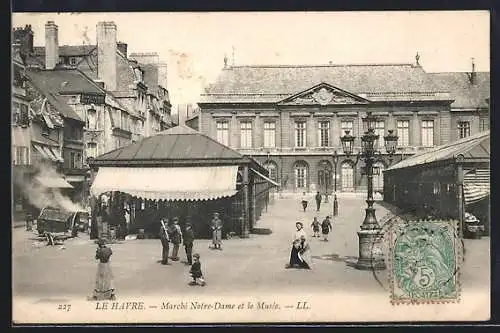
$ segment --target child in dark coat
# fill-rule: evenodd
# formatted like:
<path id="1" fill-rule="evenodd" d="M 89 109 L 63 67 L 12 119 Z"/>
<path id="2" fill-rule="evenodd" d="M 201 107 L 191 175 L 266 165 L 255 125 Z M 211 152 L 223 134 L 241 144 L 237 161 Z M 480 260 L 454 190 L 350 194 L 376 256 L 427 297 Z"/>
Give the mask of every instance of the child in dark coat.
<path id="1" fill-rule="evenodd" d="M 189 285 L 198 285 L 205 286 L 206 284 L 204 280 L 203 275 L 201 269 L 200 256 L 198 253 L 194 253 L 196 254 L 193 254 L 193 263 L 190 270 L 190 274 L 193 279 L 194 280 L 189 283 Z"/>
<path id="2" fill-rule="evenodd" d="M 192 265 L 192 253 L 194 238 L 195 238 L 191 223 L 186 223 L 186 226 L 183 239 L 183 242 L 185 249 L 187 259 L 187 263 L 188 265 Z"/>

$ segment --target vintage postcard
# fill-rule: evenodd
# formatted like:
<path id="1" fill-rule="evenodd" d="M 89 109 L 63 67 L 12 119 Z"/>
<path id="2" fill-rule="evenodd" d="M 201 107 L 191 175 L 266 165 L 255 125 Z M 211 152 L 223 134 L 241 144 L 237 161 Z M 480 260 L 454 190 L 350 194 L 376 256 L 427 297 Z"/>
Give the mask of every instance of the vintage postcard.
<path id="1" fill-rule="evenodd" d="M 14 324 L 115 323 L 313 323 L 482 321 L 490 319 L 490 17 L 488 11 L 404 11 L 388 12 L 23 13 L 12 14 L 12 310 Z"/>

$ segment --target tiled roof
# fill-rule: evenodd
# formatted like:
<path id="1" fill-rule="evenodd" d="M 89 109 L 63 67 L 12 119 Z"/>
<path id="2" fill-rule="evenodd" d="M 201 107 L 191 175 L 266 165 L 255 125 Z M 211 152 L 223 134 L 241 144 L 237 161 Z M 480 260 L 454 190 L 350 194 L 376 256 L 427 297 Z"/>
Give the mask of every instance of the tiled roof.
<path id="1" fill-rule="evenodd" d="M 37 80 L 51 91 L 63 94 L 84 93 L 105 95 L 105 91 L 90 79 L 77 69 L 71 68 L 57 68 L 53 70 L 41 70 L 33 69 L 29 70 L 31 76 L 33 80 Z"/>
<path id="2" fill-rule="evenodd" d="M 81 56 L 89 54 L 92 50 L 96 48 L 96 45 L 60 45 L 59 48 L 59 55 L 62 56 Z M 41 56 L 45 56 L 45 47 L 43 46 L 35 46 L 34 49 L 34 55 L 38 57 Z"/>
<path id="3" fill-rule="evenodd" d="M 61 90 L 68 90 L 62 87 L 61 83 L 66 81 L 69 77 L 63 74 L 61 77 L 61 70 L 49 70 L 51 71 L 32 69 L 28 69 L 26 74 L 32 84 L 48 101 L 63 117 L 83 122 L 79 115 L 68 105 L 61 94 Z M 77 82 L 72 82 L 71 87 L 79 87 L 85 85 Z M 82 74 L 78 80 L 87 80 Z M 76 81 L 79 75 L 74 75 L 72 78 Z M 75 70 L 70 70 L 73 72 L 79 72 Z M 63 70 L 64 73 L 67 70 Z"/>
<path id="4" fill-rule="evenodd" d="M 386 171 L 396 169 L 415 166 L 448 159 L 456 157 L 459 155 L 463 155 L 465 159 L 470 158 L 483 158 L 490 159 L 490 131 L 484 131 L 450 143 L 436 147 L 432 149 L 412 156 L 386 169 Z"/>
<path id="5" fill-rule="evenodd" d="M 228 159 L 230 160 L 241 159 L 244 157 L 230 148 L 223 145 L 203 134 L 185 126 L 178 126 L 126 146 L 104 154 L 94 159 L 98 162 L 103 161 L 156 161 L 160 160 L 167 161 L 206 160 L 213 160 L 221 162 Z"/>
<path id="6" fill-rule="evenodd" d="M 452 108 L 484 108 L 488 107 L 488 102 L 486 101 L 490 96 L 490 72 L 476 72 L 474 84 L 471 84 L 469 78 L 469 73 L 463 72 L 445 72 L 443 73 L 429 73 L 435 83 L 440 89 L 449 90 L 451 93 L 451 97 L 455 100 L 451 105 Z"/>
<path id="7" fill-rule="evenodd" d="M 426 72 L 421 67 L 410 64 L 354 64 L 352 65 L 325 65 L 255 66 L 233 66 L 222 70 L 215 83 L 208 86 L 202 95 L 201 102 L 228 102 L 232 101 L 267 102 L 277 102 L 288 96 L 301 92 L 321 83 L 326 83 L 354 94 L 374 94 L 380 101 L 386 94 L 396 96 L 443 92 L 434 83 Z"/>

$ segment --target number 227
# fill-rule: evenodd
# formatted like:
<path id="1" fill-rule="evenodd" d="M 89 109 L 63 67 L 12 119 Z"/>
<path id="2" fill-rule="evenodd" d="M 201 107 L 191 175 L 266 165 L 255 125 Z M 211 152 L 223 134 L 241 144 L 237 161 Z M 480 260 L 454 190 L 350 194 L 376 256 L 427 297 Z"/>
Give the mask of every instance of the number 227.
<path id="1" fill-rule="evenodd" d="M 59 304 L 57 309 L 60 311 L 64 311 L 69 312 L 71 308 L 71 304 Z"/>

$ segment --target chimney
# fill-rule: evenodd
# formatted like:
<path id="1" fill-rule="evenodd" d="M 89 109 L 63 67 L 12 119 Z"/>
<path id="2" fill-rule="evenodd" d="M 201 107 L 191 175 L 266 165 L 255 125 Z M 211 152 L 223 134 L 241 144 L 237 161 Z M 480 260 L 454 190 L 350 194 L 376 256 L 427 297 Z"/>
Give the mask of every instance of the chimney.
<path id="1" fill-rule="evenodd" d="M 97 40 L 98 62 L 98 78 L 104 82 L 107 90 L 115 91 L 117 87 L 117 62 L 116 58 L 117 44 L 117 30 L 114 22 L 99 22 L 97 26 Z"/>
<path id="2" fill-rule="evenodd" d="M 468 73 L 469 82 L 472 86 L 473 85 L 476 83 L 476 76 L 475 65 L 474 58 L 471 58 L 472 65 L 472 69 L 470 73 Z"/>
<path id="3" fill-rule="evenodd" d="M 128 49 L 128 45 L 127 43 L 121 42 L 120 41 L 117 43 L 117 47 L 120 52 L 127 58 L 128 58 L 128 54 L 127 53 Z"/>
<path id="4" fill-rule="evenodd" d="M 45 69 L 54 69 L 59 62 L 59 56 L 58 33 L 58 26 L 52 21 L 48 21 L 45 25 Z"/>

